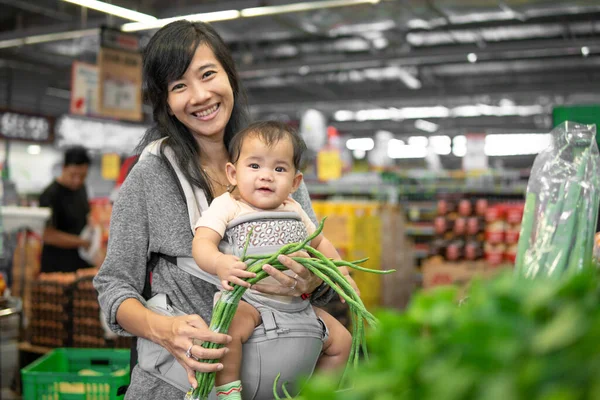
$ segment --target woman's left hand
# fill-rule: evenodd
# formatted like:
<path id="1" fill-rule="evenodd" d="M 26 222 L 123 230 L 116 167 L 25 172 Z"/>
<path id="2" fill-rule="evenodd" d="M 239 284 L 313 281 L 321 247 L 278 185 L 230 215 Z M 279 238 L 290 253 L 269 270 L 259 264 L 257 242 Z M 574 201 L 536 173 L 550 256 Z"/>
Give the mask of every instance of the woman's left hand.
<path id="1" fill-rule="evenodd" d="M 322 280 L 313 274 L 302 265 L 291 259 L 290 257 L 303 257 L 307 258 L 310 256 L 305 252 L 297 252 L 287 256 L 283 255 L 278 256 L 278 260 L 291 271 L 295 273 L 295 276 L 290 276 L 267 264 L 263 265 L 263 270 L 276 280 L 281 285 L 259 284 L 254 284 L 251 288 L 266 294 L 289 296 L 300 296 L 305 293 L 309 294 L 322 284 Z"/>

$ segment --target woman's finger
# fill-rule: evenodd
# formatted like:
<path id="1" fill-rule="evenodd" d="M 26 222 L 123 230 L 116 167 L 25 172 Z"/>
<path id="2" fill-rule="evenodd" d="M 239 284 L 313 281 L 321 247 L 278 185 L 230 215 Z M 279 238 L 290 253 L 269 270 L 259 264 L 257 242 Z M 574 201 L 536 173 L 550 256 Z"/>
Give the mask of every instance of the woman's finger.
<path id="1" fill-rule="evenodd" d="M 304 266 L 287 256 L 283 255 L 279 255 L 277 259 L 280 262 L 290 270 L 294 272 L 302 279 L 309 279 L 310 273 Z M 282 284 L 285 282 L 281 282 Z"/>
<path id="2" fill-rule="evenodd" d="M 193 345 L 191 351 L 191 355 L 198 360 L 219 359 L 229 352 L 229 350 L 226 346 L 218 349 L 209 349 L 205 348 L 200 345 Z"/>

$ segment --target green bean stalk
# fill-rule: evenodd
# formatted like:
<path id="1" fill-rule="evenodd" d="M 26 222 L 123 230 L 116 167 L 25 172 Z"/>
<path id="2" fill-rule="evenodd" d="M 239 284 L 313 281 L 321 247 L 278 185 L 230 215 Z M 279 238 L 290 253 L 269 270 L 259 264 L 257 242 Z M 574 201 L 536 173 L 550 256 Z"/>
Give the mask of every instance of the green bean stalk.
<path id="1" fill-rule="evenodd" d="M 366 262 L 367 258 L 351 262 L 340 260 L 331 260 L 308 244 L 321 233 L 326 218 L 323 218 L 316 231 L 301 242 L 284 245 L 278 252 L 265 255 L 245 256 L 252 231 L 248 235 L 241 259 L 248 265 L 247 270 L 256 274 L 255 278 L 248 278 L 244 280 L 252 285 L 269 276 L 262 268 L 266 263 L 281 271 L 288 269 L 276 259 L 281 254 L 286 255 L 300 251 L 305 251 L 313 258 L 291 257 L 325 282 L 345 300 L 349 307 L 351 313 L 352 327 L 352 344 L 350 356 L 340 382 L 340 386 L 346 385 L 347 375 L 349 368 L 358 366 L 359 357 L 361 350 L 366 358 L 367 354 L 365 335 L 365 320 L 370 326 L 375 327 L 377 322 L 374 316 L 367 310 L 359 296 L 343 275 L 338 268 L 343 266 L 362 271 L 378 274 L 389 274 L 396 270 L 373 270 L 357 265 Z M 224 291 L 214 307 L 209 330 L 220 333 L 227 333 L 240 301 L 247 288 L 233 284 L 233 291 Z M 196 372 L 196 377 L 198 385 L 196 389 L 191 388 L 185 396 L 185 400 L 206 400 L 215 383 L 215 372 L 208 373 Z M 210 349 L 218 349 L 224 345 L 210 342 L 203 342 L 202 347 Z M 216 363 L 218 360 L 199 360 L 204 363 Z"/>

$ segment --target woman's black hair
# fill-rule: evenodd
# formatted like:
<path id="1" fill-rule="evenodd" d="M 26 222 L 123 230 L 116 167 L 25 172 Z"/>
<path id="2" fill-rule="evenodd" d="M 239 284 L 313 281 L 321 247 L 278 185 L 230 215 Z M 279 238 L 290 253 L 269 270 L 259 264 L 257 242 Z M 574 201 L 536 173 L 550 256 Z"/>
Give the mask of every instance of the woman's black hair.
<path id="1" fill-rule="evenodd" d="M 168 144 L 173 150 L 178 166 L 191 184 L 200 188 L 205 192 L 208 202 L 212 202 L 213 196 L 208 177 L 199 166 L 200 150 L 197 142 L 187 128 L 174 116 L 170 115 L 167 102 L 168 94 L 168 83 L 181 78 L 190 65 L 198 46 L 204 44 L 211 48 L 215 56 L 227 74 L 233 93 L 234 103 L 231 115 L 225 129 L 224 142 L 226 149 L 234 135 L 247 124 L 246 96 L 238 76 L 233 58 L 227 46 L 217 32 L 207 23 L 179 20 L 165 26 L 155 33 L 144 50 L 143 59 L 143 78 L 145 99 L 152 105 L 154 125 L 148 130 L 136 148 L 136 152 L 141 152 L 148 143 L 167 136 Z M 164 158 L 164 145 L 160 151 Z"/>

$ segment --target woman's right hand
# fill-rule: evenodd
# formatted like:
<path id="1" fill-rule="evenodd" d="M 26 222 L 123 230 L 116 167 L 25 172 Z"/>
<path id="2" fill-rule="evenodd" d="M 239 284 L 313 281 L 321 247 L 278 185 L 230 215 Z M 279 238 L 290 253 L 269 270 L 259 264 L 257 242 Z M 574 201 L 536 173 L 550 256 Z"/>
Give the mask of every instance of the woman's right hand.
<path id="1" fill-rule="evenodd" d="M 199 315 L 189 315 L 177 317 L 168 317 L 169 323 L 165 324 L 161 324 L 160 332 L 156 332 L 158 339 L 157 343 L 168 350 L 186 370 L 189 382 L 195 389 L 197 385 L 195 371 L 204 372 L 215 372 L 223 369 L 223 365 L 217 362 L 213 363 L 200 362 L 197 360 L 216 360 L 220 358 L 230 350 L 225 347 L 218 349 L 206 349 L 201 346 L 202 342 L 207 341 L 225 345 L 231 342 L 232 338 L 228 335 L 213 332 Z M 189 348 L 192 356 L 190 357 L 186 356 Z"/>

